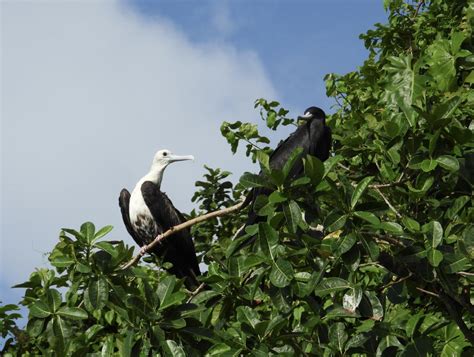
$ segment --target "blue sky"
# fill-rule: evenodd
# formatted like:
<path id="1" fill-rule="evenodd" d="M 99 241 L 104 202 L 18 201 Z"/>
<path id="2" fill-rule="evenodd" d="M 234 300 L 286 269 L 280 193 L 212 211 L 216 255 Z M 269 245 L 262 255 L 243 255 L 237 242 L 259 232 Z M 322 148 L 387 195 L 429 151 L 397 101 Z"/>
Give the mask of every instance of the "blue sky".
<path id="1" fill-rule="evenodd" d="M 230 44 L 240 51 L 250 50 L 257 53 L 280 96 L 281 103 L 296 110 L 303 110 L 311 104 L 319 105 L 328 111 L 333 102 L 325 96 L 323 76 L 328 73 L 345 73 L 356 69 L 366 58 L 367 52 L 358 37 L 378 22 L 385 22 L 386 16 L 382 1 L 372 0 L 338 0 L 252 1 L 248 0 L 222 1 L 198 1 L 201 6 L 195 7 L 196 1 L 191 0 L 165 1 L 135 0 L 123 0 L 128 7 L 132 8 L 149 21 L 158 21 L 163 17 L 170 20 L 194 42 L 217 42 L 223 45 Z"/>
<path id="2" fill-rule="evenodd" d="M 317 105 L 330 113 L 332 101 L 326 98 L 323 77 L 327 72 L 343 73 L 356 69 L 368 55 L 357 35 L 386 18 L 381 1 L 153 1 L 124 0 L 92 2 L 69 2 L 51 1 L 19 2 L 9 0 L 1 2 L 1 157 L 2 167 L 1 184 L 0 299 L 5 303 L 17 302 L 24 291 L 10 288 L 13 284 L 25 281 L 35 267 L 48 267 L 45 255 L 55 245 L 60 227 L 77 228 L 88 219 L 100 226 L 112 224 L 115 228 L 109 239 L 122 239 L 133 245 L 123 226 L 117 204 L 117 196 L 123 186 L 131 190 L 140 177 L 146 174 L 154 154 L 158 149 L 168 148 L 178 154 L 194 154 L 195 163 L 180 163 L 167 168 L 162 187 L 180 210 L 190 211 L 194 182 L 202 178 L 204 164 L 233 171 L 235 181 L 245 170 L 256 170 L 241 153 L 233 157 L 219 130 L 220 122 L 237 120 L 257 122 L 259 117 L 252 104 L 259 97 L 280 100 L 294 118 L 310 105 Z M 286 128 L 273 135 L 277 141 L 289 134 Z"/>

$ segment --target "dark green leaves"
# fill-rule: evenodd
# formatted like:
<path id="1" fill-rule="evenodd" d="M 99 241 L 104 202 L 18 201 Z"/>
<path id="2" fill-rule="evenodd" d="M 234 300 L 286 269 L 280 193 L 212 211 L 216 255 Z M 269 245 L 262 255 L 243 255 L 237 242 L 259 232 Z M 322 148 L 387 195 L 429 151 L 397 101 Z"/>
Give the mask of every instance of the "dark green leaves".
<path id="1" fill-rule="evenodd" d="M 353 209 L 356 205 L 359 199 L 370 183 L 372 181 L 373 177 L 366 177 L 358 183 L 358 184 L 354 190 L 351 199 L 351 209 Z"/>
<path id="2" fill-rule="evenodd" d="M 294 274 L 293 268 L 290 262 L 279 258 L 273 265 L 270 275 L 270 282 L 277 287 L 283 288 L 289 284 L 293 278 Z"/>
<path id="3" fill-rule="evenodd" d="M 103 308 L 108 298 L 108 288 L 107 281 L 103 278 L 97 278 L 90 281 L 85 291 L 84 296 L 85 307 L 86 307 L 88 311 L 93 312 L 94 310 Z"/>

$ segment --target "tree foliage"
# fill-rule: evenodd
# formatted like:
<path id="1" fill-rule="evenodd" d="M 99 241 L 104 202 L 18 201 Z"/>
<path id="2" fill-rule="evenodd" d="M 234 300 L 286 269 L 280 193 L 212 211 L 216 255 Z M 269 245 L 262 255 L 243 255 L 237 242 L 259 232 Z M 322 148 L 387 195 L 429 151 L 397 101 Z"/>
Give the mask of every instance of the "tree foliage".
<path id="1" fill-rule="evenodd" d="M 0 306 L 0 332 L 6 339 L 3 354 L 85 355 L 89 352 L 104 355 L 238 355 L 378 355 L 429 355 L 456 356 L 473 354 L 474 236 L 472 191 L 473 173 L 474 56 L 472 38 L 473 4 L 466 1 L 440 1 L 409 3 L 399 0 L 385 0 L 390 20 L 361 36 L 370 56 L 358 70 L 344 75 L 329 74 L 326 78 L 327 94 L 338 101 L 337 111 L 327 119 L 334 132 L 334 155 L 323 163 L 313 157 L 304 157 L 304 175 L 296 180 L 286 178 L 293 162 L 291 157 L 282 170 L 270 170 L 268 163 L 270 150 L 269 139 L 260 135 L 254 123 L 223 123 L 222 130 L 234 153 L 243 140 L 247 156 L 259 162 L 264 175 L 245 173 L 236 186 L 228 180 L 229 172 L 209 168 L 203 180 L 198 182 L 193 200 L 200 206 L 191 216 L 236 204 L 245 190 L 262 186 L 275 190 L 269 197 L 260 196 L 255 205 L 264 222 L 246 228 L 245 235 L 237 240 L 233 237 L 246 218 L 246 211 L 210 220 L 193 227 L 196 248 L 208 270 L 201 279 L 206 288 L 195 292 L 185 291 L 182 281 L 146 262 L 124 271 L 120 268 L 132 257 L 133 249 L 120 242 L 103 239 L 112 227 L 105 227 L 96 232 L 93 223 L 86 223 L 77 231 L 65 228 L 49 257 L 52 269 L 37 269 L 21 287 L 27 289 L 22 303 L 29 309 L 28 323 L 24 331 L 15 325 L 17 305 Z M 279 103 L 261 99 L 255 103 L 269 129 L 293 123 Z M 253 235 L 257 237 L 253 244 L 236 251 L 241 240 Z"/>

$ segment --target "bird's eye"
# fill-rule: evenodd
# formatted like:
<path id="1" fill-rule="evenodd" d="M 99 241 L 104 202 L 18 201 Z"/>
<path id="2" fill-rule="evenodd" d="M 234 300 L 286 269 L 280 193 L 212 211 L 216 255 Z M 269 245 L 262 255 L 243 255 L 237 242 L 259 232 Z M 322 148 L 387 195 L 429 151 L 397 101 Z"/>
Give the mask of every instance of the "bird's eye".
<path id="1" fill-rule="evenodd" d="M 165 152 L 164 151 L 163 156 L 167 156 L 167 152 Z"/>

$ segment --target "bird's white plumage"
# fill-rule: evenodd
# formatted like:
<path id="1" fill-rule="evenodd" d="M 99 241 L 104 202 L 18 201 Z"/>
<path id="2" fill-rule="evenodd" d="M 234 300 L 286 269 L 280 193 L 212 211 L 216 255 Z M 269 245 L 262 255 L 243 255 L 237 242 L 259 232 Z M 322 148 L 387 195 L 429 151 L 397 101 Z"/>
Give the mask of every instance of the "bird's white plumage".
<path id="1" fill-rule="evenodd" d="M 141 189 L 144 182 L 149 181 L 160 187 L 164 171 L 169 164 L 173 162 L 185 160 L 193 160 L 194 156 L 179 156 L 175 155 L 168 150 L 160 150 L 155 154 L 149 173 L 139 180 L 131 194 L 129 205 L 129 218 L 134 230 L 142 236 L 147 237 L 155 237 L 159 232 L 160 227 L 154 218 L 143 197 Z"/>

